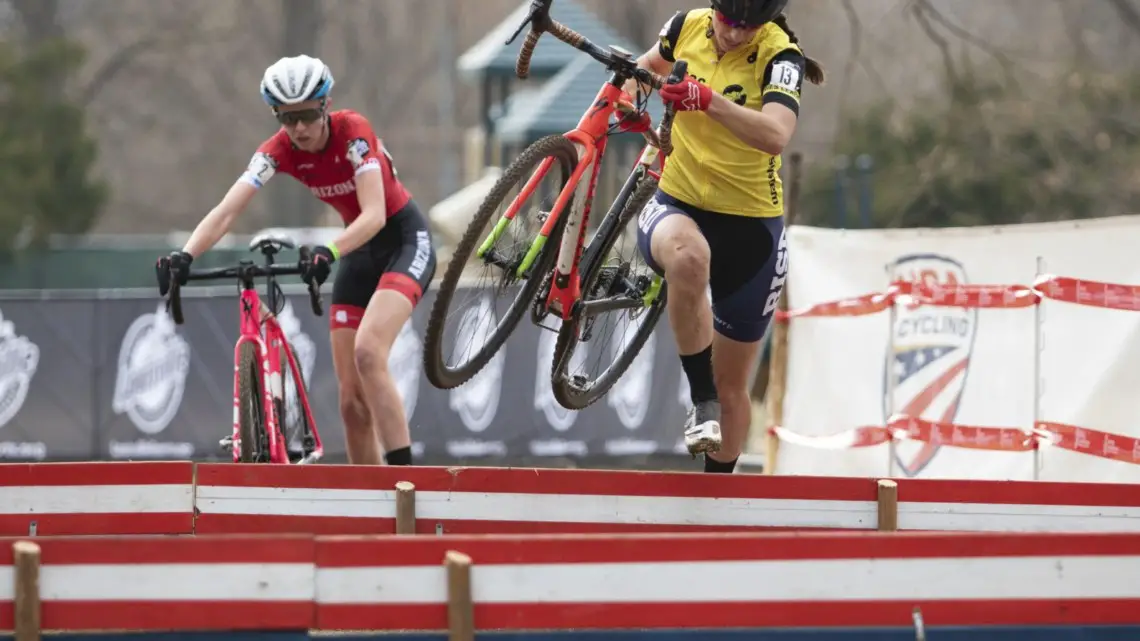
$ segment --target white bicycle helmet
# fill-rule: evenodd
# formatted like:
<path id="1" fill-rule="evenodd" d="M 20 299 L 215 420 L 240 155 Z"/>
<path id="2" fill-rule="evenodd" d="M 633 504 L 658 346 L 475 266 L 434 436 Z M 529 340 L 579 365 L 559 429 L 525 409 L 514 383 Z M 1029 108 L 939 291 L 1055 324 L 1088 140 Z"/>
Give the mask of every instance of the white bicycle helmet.
<path id="1" fill-rule="evenodd" d="M 260 86 L 261 94 L 266 103 L 273 107 L 295 104 L 310 100 L 322 99 L 328 96 L 335 82 L 330 70 L 320 59 L 304 55 L 280 58 L 265 70 Z"/>

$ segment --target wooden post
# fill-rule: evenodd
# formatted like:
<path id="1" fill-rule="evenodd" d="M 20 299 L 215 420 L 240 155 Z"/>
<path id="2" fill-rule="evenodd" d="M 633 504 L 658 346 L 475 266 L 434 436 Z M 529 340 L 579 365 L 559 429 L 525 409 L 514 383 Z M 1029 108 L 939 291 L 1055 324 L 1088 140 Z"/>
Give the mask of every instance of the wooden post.
<path id="1" fill-rule="evenodd" d="M 898 489 L 896 481 L 885 479 L 877 480 L 878 530 L 886 532 L 894 532 L 898 530 Z"/>
<path id="2" fill-rule="evenodd" d="M 779 439 L 770 428 L 783 425 L 784 417 L 784 401 L 787 377 L 789 323 L 773 319 L 771 331 L 770 363 L 765 398 L 769 428 L 766 432 L 765 463 L 764 474 L 775 475 L 778 457 Z M 797 152 L 789 155 L 789 172 L 788 189 L 785 195 L 786 207 L 784 226 L 789 229 L 798 215 L 798 207 L 801 190 L 803 155 Z M 788 311 L 789 287 L 786 279 L 776 308 L 781 311 Z M 795 261 L 789 260 L 789 265 Z"/>
<path id="3" fill-rule="evenodd" d="M 401 481 L 396 484 L 396 534 L 416 534 L 415 485 L 406 481 Z"/>
<path id="4" fill-rule="evenodd" d="M 27 541 L 18 541 L 13 544 L 14 568 L 14 641 L 39 641 L 41 631 L 40 572 L 41 550 L 37 543 Z"/>
<path id="5" fill-rule="evenodd" d="M 471 557 L 456 551 L 447 551 L 444 562 L 447 577 L 449 641 L 475 641 L 474 621 L 474 608 L 471 581 Z"/>

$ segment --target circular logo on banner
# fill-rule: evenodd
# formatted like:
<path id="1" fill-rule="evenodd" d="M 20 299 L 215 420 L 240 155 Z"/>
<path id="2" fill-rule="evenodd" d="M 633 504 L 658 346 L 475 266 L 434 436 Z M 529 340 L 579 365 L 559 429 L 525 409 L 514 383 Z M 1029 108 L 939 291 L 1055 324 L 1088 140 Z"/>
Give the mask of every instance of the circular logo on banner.
<path id="1" fill-rule="evenodd" d="M 652 394 L 654 361 L 656 346 L 656 333 L 651 333 L 627 370 L 618 380 L 607 394 L 607 403 L 615 412 L 623 426 L 631 430 L 639 428 L 643 423 L 647 415 Z M 624 314 L 611 340 L 611 358 L 615 359 L 634 338 L 640 330 L 644 318 L 632 320 Z"/>
<path id="2" fill-rule="evenodd" d="M 535 390 L 535 408 L 541 411 L 552 428 L 561 432 L 569 430 L 576 421 L 578 412 L 561 406 L 554 397 L 551 382 L 551 375 L 554 351 L 557 339 L 557 332 L 542 329 L 537 350 L 537 370 Z M 580 369 L 588 356 L 588 345 L 578 342 L 571 357 L 568 372 L 572 374 Z M 556 319 L 556 329 L 561 327 L 561 321 Z"/>
<path id="3" fill-rule="evenodd" d="M 449 392 L 449 408 L 458 413 L 463 424 L 470 432 L 481 433 L 489 427 L 496 415 L 501 396 L 504 347 L 497 352 L 486 366 L 469 381 Z M 497 317 L 489 298 L 483 296 L 478 307 L 467 309 L 460 319 L 456 335 L 455 349 L 472 353 L 489 340 L 497 325 Z"/>
<path id="4" fill-rule="evenodd" d="M 402 399 L 406 418 L 409 422 L 416 408 L 422 367 L 422 342 L 414 330 L 411 317 L 402 328 L 392 346 L 389 358 L 389 369 Z"/>
<path id="5" fill-rule="evenodd" d="M 32 378 L 38 366 L 39 356 L 39 348 L 25 337 L 17 335 L 13 323 L 4 319 L 0 312 L 0 427 L 4 426 L 16 416 L 26 399 Z"/>
<path id="6" fill-rule="evenodd" d="M 112 403 L 112 410 L 118 414 L 125 413 L 138 430 L 149 435 L 159 434 L 167 427 L 179 410 L 190 366 L 189 345 L 176 331 L 174 323 L 166 311 L 163 303 L 159 303 L 156 313 L 140 315 L 127 329 L 120 347 L 116 381 Z"/>

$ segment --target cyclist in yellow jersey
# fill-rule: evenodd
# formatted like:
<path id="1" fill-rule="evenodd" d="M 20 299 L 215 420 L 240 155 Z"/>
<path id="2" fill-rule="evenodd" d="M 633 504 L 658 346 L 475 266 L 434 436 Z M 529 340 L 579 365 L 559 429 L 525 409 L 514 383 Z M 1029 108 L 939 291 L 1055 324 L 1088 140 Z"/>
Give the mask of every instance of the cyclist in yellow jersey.
<path id="1" fill-rule="evenodd" d="M 789 266 L 783 219 L 783 189 L 779 174 L 782 152 L 796 130 L 803 77 L 817 84 L 823 83 L 823 68 L 804 55 L 784 15 L 789 0 L 712 0 L 710 8 L 679 12 L 663 26 L 658 45 L 639 57 L 639 65 L 665 76 L 676 59 L 688 62 L 688 78 L 660 89 L 660 96 L 677 110 L 672 132 L 674 150 L 667 160 L 658 191 L 638 218 L 638 243 L 649 265 L 669 283 L 668 311 L 693 402 L 683 437 L 691 454 L 705 453 L 704 472 L 731 473 L 744 447 L 751 418 L 749 387 L 763 338 L 778 301 Z M 623 124 L 623 129 L 637 131 L 645 120 Z"/>

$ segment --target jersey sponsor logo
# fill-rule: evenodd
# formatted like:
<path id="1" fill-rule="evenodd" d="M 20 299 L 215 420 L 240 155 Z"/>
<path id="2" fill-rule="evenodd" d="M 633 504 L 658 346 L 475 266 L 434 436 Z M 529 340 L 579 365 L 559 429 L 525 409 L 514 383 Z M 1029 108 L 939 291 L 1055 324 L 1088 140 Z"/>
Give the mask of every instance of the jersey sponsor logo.
<path id="1" fill-rule="evenodd" d="M 724 89 L 721 93 L 724 97 L 741 106 L 745 105 L 748 97 L 743 86 L 736 84 L 731 84 L 724 88 Z"/>
<path id="2" fill-rule="evenodd" d="M 356 191 L 356 186 L 354 178 L 346 181 L 332 185 L 320 186 L 310 186 L 309 188 L 312 194 L 319 199 L 327 199 L 339 197 L 351 194 Z"/>
<path id="3" fill-rule="evenodd" d="M 120 347 L 116 380 L 111 409 L 117 414 L 125 414 L 138 430 L 148 436 L 156 436 L 167 428 L 180 409 L 190 365 L 190 348 L 188 342 L 176 332 L 176 328 L 163 303 L 159 303 L 155 312 L 144 314 L 135 319 L 124 334 Z M 110 455 L 114 458 L 190 457 L 193 453 L 193 443 L 160 443 L 144 439 L 136 442 L 109 442 Z"/>
<path id="4" fill-rule="evenodd" d="M 956 420 L 974 345 L 978 320 L 978 309 L 924 306 L 914 308 L 899 304 L 896 310 L 884 375 L 884 415 L 888 420 L 893 414 L 902 413 L 929 421 L 952 422 Z M 924 284 L 929 287 L 952 286 L 968 282 L 964 267 L 952 258 L 931 254 L 901 256 L 889 268 L 890 280 Z M 933 459 L 941 447 L 936 444 L 902 441 L 895 448 L 895 461 L 907 477 L 917 476 Z"/>
<path id="5" fill-rule="evenodd" d="M 638 226 L 642 233 L 649 234 L 658 221 L 665 217 L 669 212 L 667 205 L 659 201 L 656 193 L 649 201 L 638 216 Z"/>
<path id="6" fill-rule="evenodd" d="M 789 256 L 786 235 L 786 226 L 782 231 L 777 247 L 777 251 L 773 277 L 770 284 L 770 290 L 764 306 L 764 316 L 770 316 L 776 309 L 787 277 Z"/>
<path id="7" fill-rule="evenodd" d="M 352 165 L 354 169 L 360 169 L 370 160 L 374 162 L 376 160 L 368 158 L 371 151 L 371 147 L 367 140 L 363 137 L 354 139 L 348 143 L 346 156 Z"/>
<path id="8" fill-rule="evenodd" d="M 243 178 L 255 187 L 260 189 L 274 176 L 279 165 L 277 161 L 270 155 L 263 152 L 258 152 L 253 155 Z"/>
<path id="9" fill-rule="evenodd" d="M 768 160 L 767 168 L 766 172 L 769 189 L 770 201 L 773 206 L 778 206 L 781 204 L 780 191 L 780 183 L 777 165 L 777 156 L 770 156 Z"/>
<path id="10" fill-rule="evenodd" d="M 427 267 L 432 253 L 432 249 L 430 235 L 427 230 L 417 230 L 416 235 L 416 250 L 408 270 L 412 277 L 417 280 L 421 280 Z"/>

